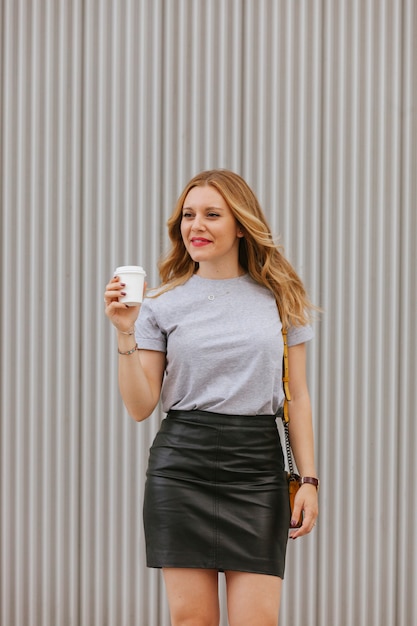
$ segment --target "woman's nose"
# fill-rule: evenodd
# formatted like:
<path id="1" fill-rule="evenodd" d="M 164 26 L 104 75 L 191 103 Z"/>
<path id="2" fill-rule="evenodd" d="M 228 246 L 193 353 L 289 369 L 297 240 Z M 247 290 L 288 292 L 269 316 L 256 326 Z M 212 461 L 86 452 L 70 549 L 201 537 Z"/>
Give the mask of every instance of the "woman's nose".
<path id="1" fill-rule="evenodd" d="M 195 216 L 195 217 L 192 224 L 192 229 L 195 230 L 200 230 L 204 229 L 204 224 L 202 218 L 198 216 Z"/>

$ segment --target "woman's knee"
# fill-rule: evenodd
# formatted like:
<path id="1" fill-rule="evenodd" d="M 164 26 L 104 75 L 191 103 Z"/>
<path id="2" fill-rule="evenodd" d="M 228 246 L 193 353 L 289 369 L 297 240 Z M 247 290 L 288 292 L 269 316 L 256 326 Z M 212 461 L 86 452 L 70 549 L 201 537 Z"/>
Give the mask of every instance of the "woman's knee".
<path id="1" fill-rule="evenodd" d="M 219 618 L 220 620 L 219 610 L 217 606 L 209 607 L 208 606 L 200 607 L 193 605 L 187 606 L 186 603 L 182 604 L 174 603 L 173 607 L 170 603 L 170 613 L 172 626 L 219 626 Z"/>
<path id="2" fill-rule="evenodd" d="M 190 616 L 183 619 L 181 618 L 177 619 L 171 615 L 171 622 L 172 626 L 219 626 L 219 619 L 215 620 L 210 619 L 205 617 Z"/>

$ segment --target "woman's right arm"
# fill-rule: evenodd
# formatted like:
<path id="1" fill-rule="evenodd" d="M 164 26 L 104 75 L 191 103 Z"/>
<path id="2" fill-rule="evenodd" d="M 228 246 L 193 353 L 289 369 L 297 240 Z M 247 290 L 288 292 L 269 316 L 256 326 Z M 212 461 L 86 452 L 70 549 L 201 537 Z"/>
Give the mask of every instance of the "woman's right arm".
<path id="1" fill-rule="evenodd" d="M 136 350 L 130 354 L 119 354 L 119 387 L 122 398 L 127 410 L 132 418 L 137 421 L 141 421 L 150 416 L 159 401 L 165 365 L 165 353 L 149 350 Z M 128 307 L 117 299 L 122 295 L 124 286 L 116 276 L 107 284 L 105 294 L 106 314 L 117 330 L 118 350 L 123 353 L 131 351 L 135 346 L 135 338 L 133 334 L 126 334 L 133 331 L 135 322 L 139 314 L 140 306 Z"/>

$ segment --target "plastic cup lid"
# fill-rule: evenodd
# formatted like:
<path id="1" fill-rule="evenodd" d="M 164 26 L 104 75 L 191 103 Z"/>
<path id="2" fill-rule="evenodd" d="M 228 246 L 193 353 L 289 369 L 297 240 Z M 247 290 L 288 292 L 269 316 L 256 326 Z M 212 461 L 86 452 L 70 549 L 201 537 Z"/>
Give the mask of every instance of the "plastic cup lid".
<path id="1" fill-rule="evenodd" d="M 140 266 L 121 266 L 117 268 L 116 268 L 115 272 L 116 274 L 121 273 L 140 273 L 146 275 L 146 273 L 142 267 Z"/>

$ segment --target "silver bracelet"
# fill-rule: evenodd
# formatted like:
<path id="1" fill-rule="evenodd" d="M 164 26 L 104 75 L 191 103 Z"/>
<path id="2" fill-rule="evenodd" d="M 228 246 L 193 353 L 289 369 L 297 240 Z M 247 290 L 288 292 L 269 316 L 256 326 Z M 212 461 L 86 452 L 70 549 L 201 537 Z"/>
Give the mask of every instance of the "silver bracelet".
<path id="1" fill-rule="evenodd" d="M 135 351 L 139 350 L 137 343 L 136 343 L 134 348 L 131 349 L 125 352 L 120 351 L 119 347 L 118 350 L 118 354 L 121 355 L 130 355 L 134 353 L 135 353 Z"/>

